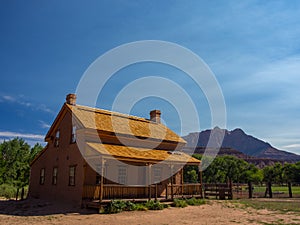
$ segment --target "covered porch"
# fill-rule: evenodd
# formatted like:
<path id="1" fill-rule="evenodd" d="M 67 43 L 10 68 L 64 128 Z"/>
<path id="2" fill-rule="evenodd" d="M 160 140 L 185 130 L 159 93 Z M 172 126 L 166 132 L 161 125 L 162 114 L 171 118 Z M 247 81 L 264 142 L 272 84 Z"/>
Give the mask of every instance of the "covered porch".
<path id="1" fill-rule="evenodd" d="M 85 169 L 85 177 L 83 186 L 82 197 L 83 201 L 91 201 L 104 202 L 116 199 L 136 200 L 148 200 L 152 199 L 159 200 L 173 200 L 174 198 L 191 197 L 203 197 L 202 184 L 202 175 L 199 171 L 198 178 L 198 183 L 189 184 L 184 182 L 183 177 L 183 171 L 184 165 L 195 165 L 200 166 L 200 161 L 180 152 L 173 153 L 168 151 L 148 149 L 130 148 L 132 147 L 98 144 L 89 145 L 90 149 L 96 150 L 102 155 L 93 155 L 89 157 L 88 163 Z"/>

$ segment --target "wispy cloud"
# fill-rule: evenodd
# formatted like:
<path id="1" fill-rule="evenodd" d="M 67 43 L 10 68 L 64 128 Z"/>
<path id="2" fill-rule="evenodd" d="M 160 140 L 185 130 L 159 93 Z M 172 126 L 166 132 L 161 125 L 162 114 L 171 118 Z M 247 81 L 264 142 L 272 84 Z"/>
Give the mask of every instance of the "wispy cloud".
<path id="1" fill-rule="evenodd" d="M 10 101 L 10 102 L 14 102 L 17 100 L 13 97 L 8 95 L 4 95 L 3 97 L 2 95 L 3 100 Z"/>
<path id="2" fill-rule="evenodd" d="M 291 149 L 289 148 L 295 149 L 296 148 L 300 150 L 300 144 L 292 144 L 290 145 L 284 146 L 284 148 Z"/>
<path id="3" fill-rule="evenodd" d="M 43 128 L 50 128 L 51 126 L 52 125 L 48 124 L 45 122 L 41 120 L 39 120 L 40 126 Z"/>
<path id="4" fill-rule="evenodd" d="M 33 110 L 37 110 L 45 112 L 52 114 L 54 114 L 54 112 L 44 104 L 39 104 L 26 100 L 26 98 L 22 95 L 17 96 L 17 97 L 9 95 L 4 95 L 0 96 L 0 102 L 6 102 L 13 103 L 27 107 Z"/>
<path id="5" fill-rule="evenodd" d="M 14 132 L 6 131 L 0 131 L 0 136 L 2 139 L 9 138 L 7 139 L 15 138 L 20 137 L 18 138 L 29 139 L 39 141 L 43 141 L 44 139 L 44 135 L 37 134 L 23 133 Z"/>

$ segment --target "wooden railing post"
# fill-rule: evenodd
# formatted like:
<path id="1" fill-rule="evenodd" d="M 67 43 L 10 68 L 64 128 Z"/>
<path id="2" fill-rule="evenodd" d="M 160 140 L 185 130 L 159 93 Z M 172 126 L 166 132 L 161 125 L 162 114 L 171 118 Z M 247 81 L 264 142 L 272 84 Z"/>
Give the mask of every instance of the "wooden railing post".
<path id="1" fill-rule="evenodd" d="M 202 172 L 201 163 L 200 163 L 198 168 L 199 174 L 200 189 L 200 194 L 202 199 L 204 197 L 203 190 L 203 181 L 202 176 L 203 176 Z"/>
<path id="2" fill-rule="evenodd" d="M 102 157 L 101 168 L 101 172 L 100 187 L 100 191 L 99 202 L 101 203 L 103 199 L 103 195 L 104 189 L 103 191 L 104 185 L 103 186 L 104 178 L 104 171 L 105 161 Z"/>
<path id="3" fill-rule="evenodd" d="M 170 176 L 171 180 L 171 200 L 173 201 L 174 200 L 174 196 L 173 183 L 173 167 L 175 166 L 171 165 L 170 167 L 171 177 Z"/>
<path id="4" fill-rule="evenodd" d="M 157 201 L 158 194 L 158 190 L 157 183 L 155 183 L 155 201 Z"/>
<path id="5" fill-rule="evenodd" d="M 168 198 L 168 184 L 166 184 L 166 201 Z"/>
<path id="6" fill-rule="evenodd" d="M 151 200 L 151 170 L 152 164 L 149 163 L 148 166 L 148 183 L 149 191 L 149 195 L 148 199 Z"/>
<path id="7" fill-rule="evenodd" d="M 83 177 L 83 185 L 85 185 L 86 171 L 87 164 L 85 163 L 83 166 L 83 172 L 84 170 Z M 85 189 L 83 186 L 82 198 L 86 197 L 85 196 Z"/>
<path id="8" fill-rule="evenodd" d="M 181 192 L 182 198 L 184 195 L 184 168 L 183 170 L 184 166 L 181 171 Z"/>

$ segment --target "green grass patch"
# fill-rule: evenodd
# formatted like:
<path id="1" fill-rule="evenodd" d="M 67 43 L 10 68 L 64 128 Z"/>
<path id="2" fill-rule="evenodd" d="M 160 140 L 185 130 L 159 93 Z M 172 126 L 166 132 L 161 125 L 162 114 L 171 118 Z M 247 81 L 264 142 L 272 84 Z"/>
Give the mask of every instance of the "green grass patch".
<path id="1" fill-rule="evenodd" d="M 5 184 L 5 183 L 0 185 L 0 197 L 3 197 L 7 199 L 14 199 L 16 198 L 17 188 L 9 184 Z M 24 197 L 25 199 L 28 193 L 28 186 L 27 186 L 25 187 L 24 188 Z M 21 197 L 21 190 L 22 190 L 20 187 L 18 195 L 18 199 L 22 198 Z"/>
<path id="2" fill-rule="evenodd" d="M 238 200 L 232 202 L 234 203 L 239 204 L 246 207 L 251 207 L 255 209 L 266 209 L 274 211 L 279 211 L 283 213 L 290 212 L 300 213 L 300 200 L 298 199 L 289 200 L 273 199 L 242 199 Z"/>
<path id="3" fill-rule="evenodd" d="M 8 184 L 4 184 L 0 185 L 0 196 L 8 199 L 11 199 L 16 197 L 16 188 Z"/>
<path id="4" fill-rule="evenodd" d="M 272 185 L 272 191 L 275 192 L 282 192 L 286 194 L 288 194 L 288 186 L 284 186 Z M 266 186 L 258 186 L 254 185 L 253 188 L 254 186 L 254 193 L 264 193 L 266 189 Z M 299 194 L 300 196 L 300 186 L 292 186 L 292 193 L 295 194 Z M 247 186 L 244 186 L 243 189 L 243 191 L 247 191 Z"/>

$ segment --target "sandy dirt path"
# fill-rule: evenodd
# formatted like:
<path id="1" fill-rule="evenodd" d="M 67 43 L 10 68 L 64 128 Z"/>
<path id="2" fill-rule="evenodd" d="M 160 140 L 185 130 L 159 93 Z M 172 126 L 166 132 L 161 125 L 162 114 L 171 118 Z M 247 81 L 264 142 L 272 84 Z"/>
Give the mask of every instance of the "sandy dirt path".
<path id="1" fill-rule="evenodd" d="M 152 225 L 164 225 L 203 224 L 264 224 L 300 224 L 300 214 L 292 213 L 288 213 L 284 214 L 276 211 L 260 210 L 256 210 L 252 208 L 245 208 L 229 203 L 213 201 L 208 204 L 200 206 L 191 206 L 184 208 L 170 208 L 159 211 L 144 211 L 124 212 L 117 214 L 103 215 L 105 214 L 96 214 L 95 211 L 82 211 L 79 213 L 66 212 L 62 213 L 51 213 L 52 208 L 41 205 L 36 208 L 40 211 L 32 212 L 26 212 L 26 210 L 36 210 L 33 208 L 29 208 L 25 206 L 18 206 L 14 208 L 12 206 L 0 204 L 0 224 L 3 225 L 22 225 L 20 224 L 29 225 L 42 224 L 40 225 L 56 224 L 63 225 L 67 224 L 76 225 L 94 225 L 98 224 L 109 225 L 141 225 L 145 224 Z M 38 215 L 28 215 L 32 213 Z"/>

